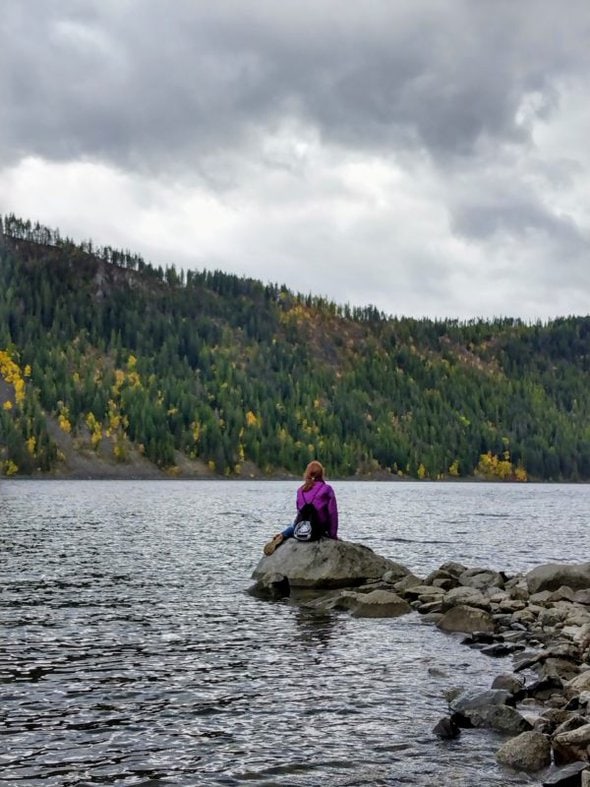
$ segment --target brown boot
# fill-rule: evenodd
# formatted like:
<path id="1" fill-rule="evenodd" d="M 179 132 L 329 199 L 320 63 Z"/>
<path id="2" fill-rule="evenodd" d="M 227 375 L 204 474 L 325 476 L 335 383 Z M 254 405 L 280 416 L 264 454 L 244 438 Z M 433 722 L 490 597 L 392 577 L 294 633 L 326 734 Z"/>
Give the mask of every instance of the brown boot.
<path id="1" fill-rule="evenodd" d="M 280 533 L 276 535 L 264 546 L 263 551 L 266 556 L 272 555 L 276 549 L 284 540 L 284 536 Z"/>

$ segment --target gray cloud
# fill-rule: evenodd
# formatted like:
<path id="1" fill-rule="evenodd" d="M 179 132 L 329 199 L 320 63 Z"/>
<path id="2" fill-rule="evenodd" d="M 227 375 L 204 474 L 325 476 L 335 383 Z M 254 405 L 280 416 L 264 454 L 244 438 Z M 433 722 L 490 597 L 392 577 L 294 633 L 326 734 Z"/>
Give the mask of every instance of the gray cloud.
<path id="1" fill-rule="evenodd" d="M 493 195 L 490 199 L 482 198 L 461 206 L 454 213 L 454 229 L 464 237 L 490 240 L 496 235 L 504 234 L 523 237 L 532 232 L 545 234 L 555 242 L 576 246 L 588 242 L 570 217 L 556 215 L 545 207 L 534 194 L 512 192 Z"/>
<path id="2" fill-rule="evenodd" d="M 317 129 L 325 140 L 357 149 L 395 152 L 406 149 L 424 149 L 438 159 L 473 155 L 480 140 L 527 142 L 527 125 L 517 123 L 517 111 L 528 94 L 539 94 L 538 111 L 549 112 L 559 100 L 559 81 L 590 65 L 587 50 L 588 15 L 586 3 L 571 0 L 565 15 L 550 0 L 513 3 L 372 2 L 347 8 L 335 0 L 322 3 L 228 2 L 216 4 L 154 0 L 84 3 L 11 0 L 3 5 L 0 98 L 11 110 L 0 131 L 3 156 L 38 155 L 52 159 L 95 158 L 123 166 L 165 171 L 206 165 L 207 157 L 236 144 L 256 152 L 258 136 L 288 114 Z"/>
<path id="3" fill-rule="evenodd" d="M 19 210 L 81 238 L 128 246 L 159 262 L 217 266 L 355 303 L 373 302 L 386 311 L 423 316 L 522 314 L 533 317 L 587 308 L 590 220 L 585 199 L 590 182 L 587 142 L 590 113 L 582 107 L 590 82 L 590 10 L 586 0 L 570 0 L 564 10 L 551 0 L 453 0 L 369 0 L 363 3 L 258 0 L 200 3 L 193 0 L 59 0 L 5 0 L 0 17 L 0 211 Z"/>

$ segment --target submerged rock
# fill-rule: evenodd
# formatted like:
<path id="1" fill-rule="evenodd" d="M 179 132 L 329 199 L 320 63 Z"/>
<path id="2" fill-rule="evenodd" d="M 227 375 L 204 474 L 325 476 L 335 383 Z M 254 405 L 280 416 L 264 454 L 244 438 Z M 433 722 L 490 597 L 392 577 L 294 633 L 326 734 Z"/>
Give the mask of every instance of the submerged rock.
<path id="1" fill-rule="evenodd" d="M 258 584 L 266 584 L 266 577 L 271 574 L 285 576 L 292 588 L 334 588 L 353 587 L 375 580 L 379 580 L 387 573 L 390 582 L 395 582 L 410 574 L 409 570 L 402 565 L 376 554 L 369 547 L 342 540 L 324 539 L 309 543 L 298 542 L 294 539 L 288 539 L 276 549 L 272 555 L 263 557 L 255 568 L 252 576 Z"/>
<path id="2" fill-rule="evenodd" d="M 452 718 L 446 717 L 438 722 L 432 730 L 435 735 L 444 740 L 450 740 L 459 736 L 461 731 L 456 722 Z"/>

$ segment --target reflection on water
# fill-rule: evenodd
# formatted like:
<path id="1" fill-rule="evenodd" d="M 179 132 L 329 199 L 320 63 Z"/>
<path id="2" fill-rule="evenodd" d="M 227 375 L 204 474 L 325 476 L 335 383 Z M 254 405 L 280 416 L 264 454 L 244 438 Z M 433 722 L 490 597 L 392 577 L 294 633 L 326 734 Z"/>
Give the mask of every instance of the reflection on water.
<path id="1" fill-rule="evenodd" d="M 319 611 L 303 606 L 296 609 L 293 617 L 295 625 L 294 639 L 295 643 L 299 644 L 317 661 L 321 660 L 322 654 L 330 653 L 328 647 L 341 621 L 337 616 L 332 613 Z"/>
<path id="2" fill-rule="evenodd" d="M 500 737 L 473 729 L 450 744 L 434 739 L 430 730 L 445 712 L 444 691 L 456 684 L 487 688 L 495 675 L 512 667 L 509 659 L 490 660 L 422 622 L 416 614 L 393 620 L 361 620 L 282 602 L 261 602 L 244 593 L 264 540 L 290 515 L 295 483 L 0 482 L 0 618 L 4 644 L 0 651 L 1 723 L 0 784 L 50 787 L 100 784 L 255 785 L 490 785 L 535 783 L 526 777 L 500 771 L 493 758 Z M 574 560 L 588 551 L 588 488 L 336 483 L 342 515 L 342 535 L 365 543 L 423 575 L 448 559 L 516 571 L 553 558 Z"/>

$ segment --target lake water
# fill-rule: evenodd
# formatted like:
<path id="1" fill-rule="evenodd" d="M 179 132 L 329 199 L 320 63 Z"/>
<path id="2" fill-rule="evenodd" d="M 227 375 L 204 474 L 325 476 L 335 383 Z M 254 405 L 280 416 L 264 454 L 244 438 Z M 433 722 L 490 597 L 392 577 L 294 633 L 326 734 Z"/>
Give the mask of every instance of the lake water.
<path id="1" fill-rule="evenodd" d="M 500 769 L 493 758 L 502 737 L 486 731 L 468 730 L 450 744 L 432 736 L 432 727 L 447 712 L 443 692 L 453 686 L 488 688 L 494 676 L 511 668 L 511 659 L 489 659 L 412 615 L 392 620 L 359 620 L 342 613 L 318 614 L 283 602 L 263 602 L 245 594 L 265 540 L 292 516 L 296 482 L 168 482 L 0 481 L 0 608 L 2 635 L 0 654 L 0 785 L 263 785 L 483 785 L 538 784 L 536 780 Z M 362 542 L 423 576 L 449 559 L 518 573 L 545 561 L 586 561 L 590 553 L 590 487 L 578 486 L 336 482 L 343 538 Z"/>

